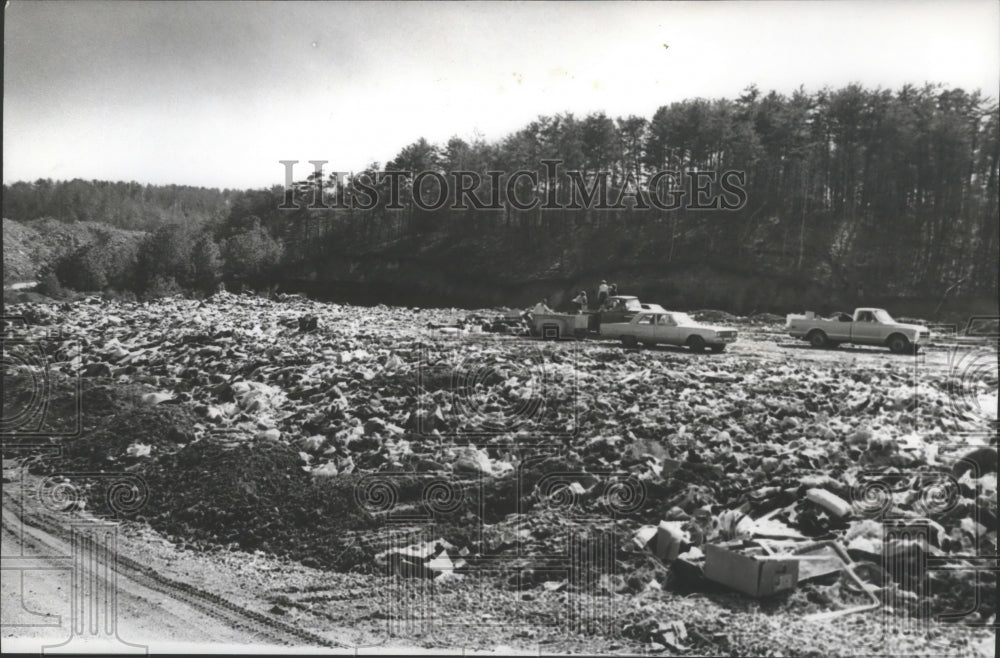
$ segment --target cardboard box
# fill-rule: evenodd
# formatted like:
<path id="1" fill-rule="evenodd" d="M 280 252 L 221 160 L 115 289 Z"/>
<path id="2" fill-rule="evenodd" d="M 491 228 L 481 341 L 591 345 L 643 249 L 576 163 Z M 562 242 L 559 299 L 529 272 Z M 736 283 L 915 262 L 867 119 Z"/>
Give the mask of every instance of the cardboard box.
<path id="1" fill-rule="evenodd" d="M 705 559 L 704 574 L 706 578 L 725 585 L 754 597 L 761 597 L 794 588 L 798 580 L 798 560 L 791 556 L 749 555 L 708 543 L 703 548 Z"/>

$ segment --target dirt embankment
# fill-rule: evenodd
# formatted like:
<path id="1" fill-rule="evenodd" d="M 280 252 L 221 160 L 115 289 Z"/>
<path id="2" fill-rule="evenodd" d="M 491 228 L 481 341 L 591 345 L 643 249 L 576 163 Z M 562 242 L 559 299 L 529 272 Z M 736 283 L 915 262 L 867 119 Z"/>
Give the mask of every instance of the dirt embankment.
<path id="1" fill-rule="evenodd" d="M 62 258 L 89 244 L 98 243 L 133 243 L 142 239 L 146 234 L 138 231 L 127 231 L 97 222 L 63 222 L 53 219 L 44 219 L 27 222 L 20 222 L 3 218 L 3 261 L 5 286 L 19 282 L 38 280 L 45 271 L 51 268 Z"/>

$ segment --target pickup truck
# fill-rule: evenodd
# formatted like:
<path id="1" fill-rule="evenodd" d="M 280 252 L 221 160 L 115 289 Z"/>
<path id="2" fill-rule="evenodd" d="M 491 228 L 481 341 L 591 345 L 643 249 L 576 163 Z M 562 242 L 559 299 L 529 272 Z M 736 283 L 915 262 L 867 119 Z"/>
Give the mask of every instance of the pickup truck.
<path id="1" fill-rule="evenodd" d="M 580 314 L 554 313 L 535 313 L 531 315 L 532 333 L 545 339 L 557 339 L 571 337 L 581 338 L 587 336 L 590 314 Z"/>
<path id="2" fill-rule="evenodd" d="M 626 347 L 633 347 L 640 343 L 644 346 L 651 347 L 657 344 L 665 344 L 679 346 L 687 346 L 692 352 L 703 352 L 707 347 L 714 352 L 722 352 L 728 344 L 737 341 L 737 330 L 733 328 L 705 325 L 698 323 L 685 313 L 653 310 L 639 312 L 628 322 L 601 324 L 601 338 L 619 338 Z"/>
<path id="3" fill-rule="evenodd" d="M 787 315 L 785 328 L 792 337 L 806 340 L 815 348 L 835 347 L 841 343 L 864 345 L 886 346 L 894 353 L 916 353 L 920 346 L 929 343 L 930 332 L 927 327 L 896 322 L 885 309 L 873 308 L 857 308 L 852 316 L 845 313 L 837 313 L 830 319 L 819 318 L 811 311 L 803 315 L 791 314 Z"/>
<path id="4" fill-rule="evenodd" d="M 659 304 L 642 303 L 636 296 L 611 296 L 600 309 L 586 310 L 579 314 L 559 313 L 532 314 L 533 333 L 544 338 L 556 339 L 567 337 L 584 337 L 589 334 L 600 334 L 602 326 L 611 323 L 629 322 L 637 313 L 647 310 L 666 312 Z"/>
<path id="5" fill-rule="evenodd" d="M 589 330 L 595 333 L 599 332 L 600 326 L 604 324 L 619 322 L 627 322 L 633 318 L 635 314 L 643 310 L 645 305 L 635 296 L 612 296 L 607 299 L 602 307 L 590 312 Z"/>

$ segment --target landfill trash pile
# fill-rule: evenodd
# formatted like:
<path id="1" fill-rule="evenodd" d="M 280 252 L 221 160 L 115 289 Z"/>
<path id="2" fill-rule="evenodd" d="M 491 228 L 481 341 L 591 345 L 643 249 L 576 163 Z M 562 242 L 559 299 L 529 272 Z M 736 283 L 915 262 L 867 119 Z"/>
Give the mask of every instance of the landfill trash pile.
<path id="1" fill-rule="evenodd" d="M 551 588 L 544 558 L 575 534 L 615 531 L 621 539 L 616 555 L 627 570 L 602 585 L 607 591 L 640 592 L 683 580 L 703 582 L 709 545 L 790 555 L 809 542 L 837 541 L 865 583 L 882 578 L 878 593 L 898 592 L 898 600 L 933 595 L 936 611 L 950 610 L 980 591 L 982 621 L 996 614 L 996 573 L 969 571 L 974 556 L 996 553 L 996 448 L 985 439 L 962 439 L 983 426 L 976 409 L 956 402 L 953 383 L 946 372 L 927 371 L 915 385 L 909 360 L 885 360 L 876 367 L 723 354 L 706 360 L 672 352 L 625 351 L 601 342 L 541 342 L 492 328 L 521 315 L 502 310 L 417 309 L 323 304 L 292 295 L 276 300 L 220 293 L 207 300 L 168 298 L 146 304 L 90 299 L 70 304 L 29 307 L 33 321 L 43 326 L 58 324 L 80 349 L 48 351 L 52 377 L 82 377 L 84 394 L 100 409 L 100 391 L 137 386 L 128 414 L 88 412 L 82 439 L 68 439 L 64 457 L 73 467 L 142 472 L 155 492 L 142 518 L 176 538 L 280 552 L 336 569 L 394 567 L 399 573 L 459 575 L 481 556 L 513 553 L 526 557 L 513 568 L 520 582 Z M 383 555 L 373 532 L 381 518 L 357 503 L 355 486 L 368 474 L 404 474 L 448 479 L 483 497 L 457 506 L 440 538 L 451 548 L 412 546 L 411 555 Z M 929 558 L 942 568 L 929 573 L 932 586 L 877 572 L 888 551 L 901 567 Z M 660 645 L 686 646 L 681 628 L 656 628 Z M 421 493 L 416 484 L 398 503 L 420 505 Z M 990 394 L 990 375 L 963 386 Z M 862 602 L 870 590 L 844 580 Z M 806 559 L 796 561 L 795 590 Z"/>

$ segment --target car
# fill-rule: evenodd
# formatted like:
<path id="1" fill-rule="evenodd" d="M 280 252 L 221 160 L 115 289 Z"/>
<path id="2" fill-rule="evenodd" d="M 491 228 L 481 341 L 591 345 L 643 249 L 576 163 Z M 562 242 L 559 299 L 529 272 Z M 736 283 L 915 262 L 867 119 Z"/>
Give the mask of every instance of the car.
<path id="1" fill-rule="evenodd" d="M 707 348 L 715 352 L 721 352 L 730 344 L 737 340 L 738 331 L 734 328 L 700 324 L 686 313 L 673 311 L 640 311 L 628 322 L 601 324 L 601 337 L 619 338 L 626 347 L 633 347 L 639 344 L 648 347 L 663 344 L 688 347 L 692 352 L 702 352 Z"/>
<path id="2" fill-rule="evenodd" d="M 802 314 L 789 314 L 786 318 L 786 330 L 790 336 L 808 341 L 813 348 L 833 348 L 842 343 L 863 345 L 886 346 L 894 353 L 916 353 L 920 346 L 930 343 L 930 330 L 925 326 L 896 322 L 886 310 L 879 308 L 864 307 L 856 309 L 853 316 L 839 312 L 829 319 L 818 317 L 813 311 Z"/>

